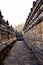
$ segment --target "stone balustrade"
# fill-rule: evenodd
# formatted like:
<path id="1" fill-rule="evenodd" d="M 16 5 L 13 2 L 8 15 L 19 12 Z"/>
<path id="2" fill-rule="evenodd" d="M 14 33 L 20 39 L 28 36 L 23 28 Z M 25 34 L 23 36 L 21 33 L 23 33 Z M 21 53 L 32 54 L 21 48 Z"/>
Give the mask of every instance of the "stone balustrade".
<path id="1" fill-rule="evenodd" d="M 12 38 L 14 39 L 11 39 L 7 41 L 0 43 L 0 64 L 2 64 L 2 62 L 7 55 L 10 50 L 14 44 L 13 42 L 17 41 L 16 40 L 16 38 Z"/>

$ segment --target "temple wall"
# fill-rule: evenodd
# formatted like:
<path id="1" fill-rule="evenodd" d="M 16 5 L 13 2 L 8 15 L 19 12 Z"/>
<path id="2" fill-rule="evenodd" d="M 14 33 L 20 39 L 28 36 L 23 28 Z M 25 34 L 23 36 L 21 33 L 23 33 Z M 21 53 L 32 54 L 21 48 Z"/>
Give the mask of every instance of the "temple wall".
<path id="1" fill-rule="evenodd" d="M 13 34 L 9 34 L 9 35 L 6 33 L 1 33 L 0 36 L 0 42 L 6 41 L 15 37 L 15 35 Z"/>
<path id="2" fill-rule="evenodd" d="M 34 2 L 33 5 L 36 5 L 32 8 L 31 7 L 31 11 L 28 16 L 25 24 L 23 29 L 24 33 L 24 38 L 25 42 L 29 45 L 29 44 L 34 45 L 43 46 L 43 0 L 39 0 L 38 2 L 38 0 Z M 37 4 L 35 4 L 35 3 L 36 3 Z"/>
<path id="3" fill-rule="evenodd" d="M 29 30 L 27 30 L 29 31 L 24 34 L 24 39 L 29 46 L 29 43 L 33 45 L 36 45 L 34 44 L 42 46 L 43 44 L 43 21 L 41 21 L 41 22 Z"/>

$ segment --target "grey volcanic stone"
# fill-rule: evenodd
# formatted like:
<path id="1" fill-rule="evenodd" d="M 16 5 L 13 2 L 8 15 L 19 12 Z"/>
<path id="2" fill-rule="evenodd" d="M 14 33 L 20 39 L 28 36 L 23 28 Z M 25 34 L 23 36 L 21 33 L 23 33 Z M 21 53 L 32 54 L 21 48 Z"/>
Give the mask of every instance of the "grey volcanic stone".
<path id="1" fill-rule="evenodd" d="M 35 61 L 35 59 L 33 59 L 33 57 L 34 55 L 30 54 L 31 50 L 27 48 L 27 46 L 25 44 L 24 41 L 17 41 L 9 53 L 8 57 L 5 59 L 3 63 L 4 65 L 31 65 L 32 61 Z M 32 59 L 33 59 L 33 60 Z"/>

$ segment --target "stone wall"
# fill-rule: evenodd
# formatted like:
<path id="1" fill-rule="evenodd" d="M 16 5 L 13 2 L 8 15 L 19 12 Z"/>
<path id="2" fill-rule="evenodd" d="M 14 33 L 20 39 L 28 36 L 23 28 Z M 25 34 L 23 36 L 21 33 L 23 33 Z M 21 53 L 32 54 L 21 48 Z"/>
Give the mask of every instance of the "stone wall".
<path id="1" fill-rule="evenodd" d="M 30 44 L 33 45 L 43 46 L 43 0 L 39 0 L 38 4 L 37 1 L 34 3 L 32 4 L 35 4 L 36 3 L 35 7 L 32 8 L 32 10 L 29 15 L 27 19 L 23 29 L 24 33 L 24 39 L 27 44 L 30 45 Z"/>
<path id="2" fill-rule="evenodd" d="M 37 44 L 41 46 L 43 45 L 43 21 L 41 21 L 41 22 L 32 28 L 27 32 L 25 33 L 24 37 L 25 41 L 29 44 L 29 43 L 32 44 L 36 44 L 37 46 Z"/>
<path id="3" fill-rule="evenodd" d="M 14 28 L 13 29 L 12 24 L 10 27 L 8 20 L 6 22 L 4 18 L 3 20 L 3 16 L 0 10 L 0 43 L 3 42 L 7 41 L 8 40 L 12 39 L 16 37 L 16 34 Z"/>
<path id="4" fill-rule="evenodd" d="M 7 41 L 0 44 L 0 65 L 4 65 L 2 63 L 3 61 L 9 53 L 9 52 L 15 43 L 16 42 L 16 38 L 12 38 L 14 39 L 11 39 Z"/>

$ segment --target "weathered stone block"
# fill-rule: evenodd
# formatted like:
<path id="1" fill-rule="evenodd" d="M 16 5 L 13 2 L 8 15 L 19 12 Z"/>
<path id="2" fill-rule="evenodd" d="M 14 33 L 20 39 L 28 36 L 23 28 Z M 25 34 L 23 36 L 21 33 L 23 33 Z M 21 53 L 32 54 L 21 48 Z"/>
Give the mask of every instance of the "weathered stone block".
<path id="1" fill-rule="evenodd" d="M 43 27 L 42 29 L 42 34 L 43 32 Z"/>
<path id="2" fill-rule="evenodd" d="M 41 24 L 42 34 L 43 32 L 43 22 L 42 20 Z"/>
<path id="3" fill-rule="evenodd" d="M 42 31 L 41 27 L 41 23 L 39 23 L 39 24 L 35 26 L 36 35 L 38 33 L 39 35 Z"/>
<path id="4" fill-rule="evenodd" d="M 29 42 L 29 44 L 32 44 L 33 41 L 30 39 Z"/>
<path id="5" fill-rule="evenodd" d="M 35 45 L 40 46 L 41 42 L 40 41 L 36 41 L 35 44 Z"/>
<path id="6" fill-rule="evenodd" d="M 40 34 L 36 34 L 35 39 L 41 41 L 42 39 L 42 35 Z"/>
<path id="7" fill-rule="evenodd" d="M 35 45 L 42 47 L 40 48 L 43 48 L 43 41 L 37 41 L 36 40 Z"/>
<path id="8" fill-rule="evenodd" d="M 41 23 L 41 28 L 43 28 L 43 20 Z"/>
<path id="9" fill-rule="evenodd" d="M 40 47 L 43 48 L 43 41 L 40 42 Z"/>
<path id="10" fill-rule="evenodd" d="M 42 42 L 43 40 L 43 33 L 42 35 Z"/>
<path id="11" fill-rule="evenodd" d="M 32 40 L 32 45 L 35 45 L 35 40 Z"/>

